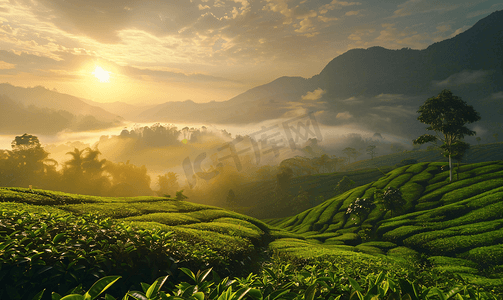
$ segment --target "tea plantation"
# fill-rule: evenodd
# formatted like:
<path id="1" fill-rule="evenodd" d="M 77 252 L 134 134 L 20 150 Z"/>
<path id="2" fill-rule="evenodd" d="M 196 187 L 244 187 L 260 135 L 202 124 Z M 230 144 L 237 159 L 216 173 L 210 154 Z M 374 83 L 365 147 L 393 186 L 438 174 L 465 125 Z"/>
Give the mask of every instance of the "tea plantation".
<path id="1" fill-rule="evenodd" d="M 454 174 L 456 180 L 450 183 L 446 163 L 426 162 L 400 167 L 389 172 L 378 180 L 352 189 L 313 208 L 292 217 L 262 221 L 224 209 L 161 197 L 113 198 L 78 195 L 34 189 L 0 188 L 0 299 L 291 299 L 503 299 L 503 161 L 462 165 Z M 400 209 L 389 211 L 380 203 L 365 214 L 346 213 L 356 199 L 374 199 L 375 192 L 389 187 L 399 189 L 406 204 Z"/>
<path id="2" fill-rule="evenodd" d="M 397 168 L 377 181 L 353 189 L 316 207 L 295 216 L 283 219 L 271 220 L 267 223 L 300 235 L 304 239 L 278 239 L 271 243 L 270 247 L 300 258 L 323 256 L 330 256 L 349 261 L 356 257 L 372 260 L 377 257 L 385 261 L 390 258 L 402 258 L 410 262 L 429 268 L 434 272 L 447 276 L 459 276 L 468 282 L 490 289 L 501 289 L 503 285 L 503 161 L 479 163 L 461 166 L 459 170 L 459 179 L 449 184 L 449 173 L 446 163 L 421 163 Z M 400 190 L 406 203 L 399 215 L 393 216 L 379 204 L 365 217 L 358 217 L 353 214 L 347 214 L 348 206 L 358 198 L 372 198 L 376 190 L 386 188 L 391 186 Z"/>

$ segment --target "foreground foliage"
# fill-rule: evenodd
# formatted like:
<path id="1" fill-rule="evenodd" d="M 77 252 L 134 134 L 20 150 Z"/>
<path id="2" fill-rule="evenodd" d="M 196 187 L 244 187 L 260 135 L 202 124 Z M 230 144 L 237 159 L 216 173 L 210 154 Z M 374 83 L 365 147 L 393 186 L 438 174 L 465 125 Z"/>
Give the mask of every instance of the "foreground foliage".
<path id="1" fill-rule="evenodd" d="M 0 299 L 118 299 L 286 299 L 501 299 L 503 295 L 503 212 L 501 178 L 503 167 L 501 161 L 460 166 L 459 181 L 449 184 L 445 163 L 420 163 L 397 168 L 377 181 L 350 190 L 294 217 L 270 221 L 274 228 L 258 220 L 219 208 L 159 197 L 111 198 L 76 195 L 47 191 L 16 188 L 0 188 Z M 389 211 L 385 204 L 373 202 L 375 195 L 390 188 L 400 192 L 406 206 L 401 210 Z"/>
<path id="2" fill-rule="evenodd" d="M 97 279 L 107 275 L 120 274 L 124 278 L 113 287 L 118 291 L 125 291 L 141 281 L 151 281 L 163 274 L 177 275 L 177 266 L 195 267 L 213 265 L 224 272 L 232 265 L 232 261 L 239 263 L 238 256 L 225 257 L 205 246 L 187 242 L 172 232 L 137 228 L 126 223 L 90 214 L 77 217 L 72 215 L 37 214 L 0 209 L 0 299 L 27 299 L 33 296 L 34 292 L 44 288 L 49 292 L 57 292 L 62 293 L 79 284 L 88 286 Z"/>
<path id="3" fill-rule="evenodd" d="M 206 299 L 225 300 L 238 300 L 242 299 L 259 300 L 300 300 L 327 299 L 331 300 L 348 299 L 378 299 L 389 300 L 396 299 L 439 300 L 449 299 L 492 300 L 499 299 L 494 295 L 480 291 L 462 282 L 453 282 L 451 288 L 443 290 L 436 287 L 426 287 L 406 279 L 396 278 L 382 272 L 378 274 L 369 274 L 358 281 L 352 278 L 340 276 L 337 269 L 328 267 L 322 268 L 316 265 L 309 265 L 297 270 L 292 265 L 272 263 L 265 266 L 259 275 L 251 273 L 248 277 L 229 279 L 229 277 L 221 279 L 216 272 L 209 269 L 195 273 L 185 268 L 180 269 L 189 281 L 183 281 L 175 285 L 170 285 L 169 276 L 160 277 L 151 284 L 141 283 L 141 290 L 128 291 L 121 299 L 156 300 L 202 300 Z M 95 299 L 112 285 L 119 280 L 119 276 L 110 276 L 98 280 L 86 293 L 80 286 L 70 291 L 66 296 L 62 297 L 58 294 L 52 294 L 52 299 L 65 299 L 80 300 Z M 106 294 L 98 299 L 115 300 L 114 296 Z"/>

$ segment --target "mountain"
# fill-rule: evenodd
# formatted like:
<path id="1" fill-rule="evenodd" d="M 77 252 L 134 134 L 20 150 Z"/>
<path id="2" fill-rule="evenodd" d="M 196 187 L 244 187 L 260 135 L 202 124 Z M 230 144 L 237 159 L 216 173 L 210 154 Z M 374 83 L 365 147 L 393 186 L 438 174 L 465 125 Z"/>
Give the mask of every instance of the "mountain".
<path id="1" fill-rule="evenodd" d="M 80 99 L 89 105 L 101 108 L 113 114 L 121 117 L 125 119 L 132 119 L 140 113 L 146 110 L 157 105 L 135 105 L 119 101 L 117 101 L 110 103 L 106 103 L 96 102 L 91 100 L 85 99 Z"/>
<path id="2" fill-rule="evenodd" d="M 503 71 L 502 67 L 503 47 L 503 11 L 497 11 L 486 17 L 464 32 L 450 39 L 435 43 L 423 50 L 413 50 L 406 48 L 399 50 L 391 50 L 380 47 L 372 47 L 368 49 L 353 49 L 335 58 L 317 75 L 312 78 L 318 86 L 329 91 L 330 95 L 334 97 L 349 97 L 361 92 L 367 95 L 392 94 L 418 94 L 426 91 L 435 90 L 436 82 L 441 82 L 453 75 L 464 71 L 491 70 L 491 84 L 487 83 L 484 87 L 489 88 L 488 92 L 497 92 L 503 90 Z"/>
<path id="3" fill-rule="evenodd" d="M 296 112 L 317 111 L 318 121 L 326 125 L 350 125 L 367 131 L 409 136 L 424 132 L 424 126 L 416 120 L 418 107 L 427 99 L 437 95 L 444 89 L 450 89 L 453 93 L 472 105 L 481 113 L 482 121 L 478 123 L 487 130 L 494 133 L 503 131 L 500 121 L 503 114 L 503 46 L 503 11 L 497 11 L 478 22 L 469 29 L 452 38 L 433 44 L 422 50 L 407 49 L 393 50 L 377 47 L 365 49 L 353 49 L 333 59 L 319 74 L 307 79 L 299 77 L 281 77 L 267 84 L 253 88 L 227 101 L 197 104 L 190 101 L 180 102 L 167 102 L 140 113 L 135 119 L 143 121 L 193 121 L 222 123 L 250 123 L 290 116 Z M 320 99 L 310 100 L 301 99 L 309 92 L 313 92 L 317 89 L 322 89 L 324 93 Z"/>
<path id="4" fill-rule="evenodd" d="M 3 82 L 0 86 L 0 102 L 3 109 L 0 115 L 3 119 L 0 123 L 0 132 L 4 134 L 21 134 L 27 132 L 34 134 L 54 134 L 63 130 L 79 131 L 108 128 L 118 126 L 122 123 L 124 119 L 99 107 L 87 104 L 79 98 L 70 95 L 52 91 L 40 86 L 30 88 L 16 87 Z"/>
<path id="5" fill-rule="evenodd" d="M 190 100 L 179 102 L 167 102 L 146 110 L 142 112 L 132 119 L 136 121 L 163 121 L 167 122 L 184 121 L 216 123 L 221 123 L 225 124 L 234 123 L 253 123 L 277 118 L 289 110 L 289 106 L 288 102 L 298 98 L 311 88 L 309 80 L 301 77 L 281 77 L 267 84 L 253 88 L 227 101 L 220 102 L 196 103 Z"/>

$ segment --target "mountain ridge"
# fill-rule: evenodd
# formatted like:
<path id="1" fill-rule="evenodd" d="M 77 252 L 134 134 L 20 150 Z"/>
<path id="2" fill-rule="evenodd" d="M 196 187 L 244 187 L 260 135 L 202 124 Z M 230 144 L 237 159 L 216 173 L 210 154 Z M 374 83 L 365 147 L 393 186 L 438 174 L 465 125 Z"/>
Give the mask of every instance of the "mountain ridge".
<path id="1" fill-rule="evenodd" d="M 447 88 L 477 109 L 482 114 L 482 122 L 488 131 L 502 129 L 492 123 L 500 124 L 501 115 L 495 113 L 501 105 L 495 95 L 503 90 L 503 47 L 503 10 L 499 10 L 480 20 L 470 28 L 454 37 L 435 43 L 422 50 L 404 48 L 397 50 L 377 46 L 364 49 L 352 49 L 332 59 L 318 74 L 308 78 L 283 76 L 263 85 L 255 87 L 226 101 L 209 104 L 199 104 L 194 108 L 180 106 L 180 114 L 173 116 L 168 108 L 176 105 L 167 103 L 154 108 L 138 117 L 141 121 L 153 120 L 153 116 L 168 121 L 178 119 L 208 121 L 222 124 L 231 123 L 250 123 L 285 117 L 293 109 L 287 103 L 295 103 L 306 112 L 320 112 L 318 121 L 325 125 L 355 125 L 367 130 L 405 136 L 415 135 L 425 129 L 416 119 L 417 108 L 428 98 L 436 95 L 443 89 Z M 316 104 L 303 102 L 302 96 L 321 88 L 325 92 Z M 337 113 L 344 113 L 350 118 L 344 119 L 337 118 Z M 403 113 L 394 113 L 393 108 L 399 106 Z M 378 98 L 383 95 L 388 96 L 385 100 Z M 256 111 L 255 107 L 262 107 L 262 111 Z M 406 129 L 395 124 L 405 124 Z"/>

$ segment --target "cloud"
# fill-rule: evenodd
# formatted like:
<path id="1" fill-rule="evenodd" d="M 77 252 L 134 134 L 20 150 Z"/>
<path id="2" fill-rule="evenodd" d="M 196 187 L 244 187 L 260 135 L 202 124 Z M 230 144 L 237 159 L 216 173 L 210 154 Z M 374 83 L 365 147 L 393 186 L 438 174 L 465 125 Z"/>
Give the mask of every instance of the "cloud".
<path id="1" fill-rule="evenodd" d="M 460 6 L 460 4 L 452 4 L 443 2 L 426 0 L 410 0 L 402 4 L 398 5 L 398 9 L 394 11 L 394 16 L 402 17 L 420 13 L 439 12 L 445 12 L 454 10 Z"/>
<path id="2" fill-rule="evenodd" d="M 349 11 L 344 14 L 347 16 L 351 16 L 358 15 L 360 11 Z"/>
<path id="3" fill-rule="evenodd" d="M 416 111 L 415 110 L 411 108 L 407 108 L 401 105 L 396 105 L 398 106 L 377 106 L 372 108 L 379 111 L 384 115 L 385 114 L 387 115 L 391 113 L 399 116 L 410 115 L 416 115 Z"/>
<path id="4" fill-rule="evenodd" d="M 141 68 L 129 66 L 121 66 L 110 61 L 106 61 L 95 56 L 78 54 L 65 52 L 58 53 L 59 60 L 30 54 L 24 52 L 17 54 L 11 51 L 0 50 L 0 74 L 13 74 L 26 73 L 37 74 L 41 76 L 50 76 L 54 78 L 69 78 L 76 79 L 81 77 L 81 69 L 85 66 L 98 64 L 108 70 L 114 70 L 114 73 L 127 76 L 131 78 L 143 80 L 172 82 L 176 81 L 195 82 L 236 82 L 225 78 L 194 72 L 190 73 L 177 70 L 170 70 L 155 68 Z"/>
<path id="5" fill-rule="evenodd" d="M 464 26 L 460 28 L 459 28 L 449 36 L 449 38 L 454 37 L 461 33 L 462 33 L 472 27 L 470 26 L 466 25 Z"/>
<path id="6" fill-rule="evenodd" d="M 382 43 L 386 43 L 387 47 L 385 48 L 392 48 L 399 49 L 407 46 L 408 47 L 419 49 L 422 48 L 426 48 L 430 41 L 430 37 L 424 33 L 420 33 L 416 30 L 411 27 L 406 27 L 402 29 L 397 29 L 395 23 L 385 23 L 381 25 L 384 29 L 380 31 L 380 35 L 376 37 L 374 41 Z"/>
<path id="7" fill-rule="evenodd" d="M 347 112 L 337 113 L 336 118 L 336 119 L 345 120 L 351 119 L 353 117 L 350 113 L 346 111 Z"/>
<path id="8" fill-rule="evenodd" d="M 485 77 L 488 75 L 489 71 L 481 70 L 472 71 L 470 70 L 464 70 L 464 71 L 452 75 L 442 81 L 433 81 L 433 85 L 440 87 L 457 86 L 469 84 L 475 84 L 483 82 Z"/>
<path id="9" fill-rule="evenodd" d="M 359 99 L 353 96 L 354 97 L 346 98 L 348 99 L 339 100 L 339 102 L 346 104 L 354 105 L 363 103 L 363 100 L 361 99 Z"/>
<path id="10" fill-rule="evenodd" d="M 0 61 L 0 69 L 14 69 L 16 66 L 17 65 L 9 63 L 2 61 Z"/>
<path id="11" fill-rule="evenodd" d="M 499 91 L 501 92 L 493 93 L 491 96 L 492 99 L 503 99 L 503 91 Z"/>
<path id="12" fill-rule="evenodd" d="M 305 96 L 304 94 L 301 98 L 303 100 L 310 100 L 312 101 L 320 99 L 326 92 L 326 91 L 320 88 L 317 89 L 311 92 L 307 92 Z"/>
<path id="13" fill-rule="evenodd" d="M 323 5 L 320 9 L 321 11 L 325 11 L 325 12 L 329 10 L 340 9 L 343 7 L 355 6 L 356 5 L 361 5 L 361 3 L 359 2 L 351 2 L 334 0 L 330 3 L 325 5 Z"/>
<path id="14" fill-rule="evenodd" d="M 503 8 L 503 3 L 496 3 L 498 4 L 494 4 L 489 8 L 481 10 L 473 11 L 469 13 L 468 13 L 466 17 L 469 18 L 479 17 L 483 15 L 489 14 L 495 11 Z"/>

